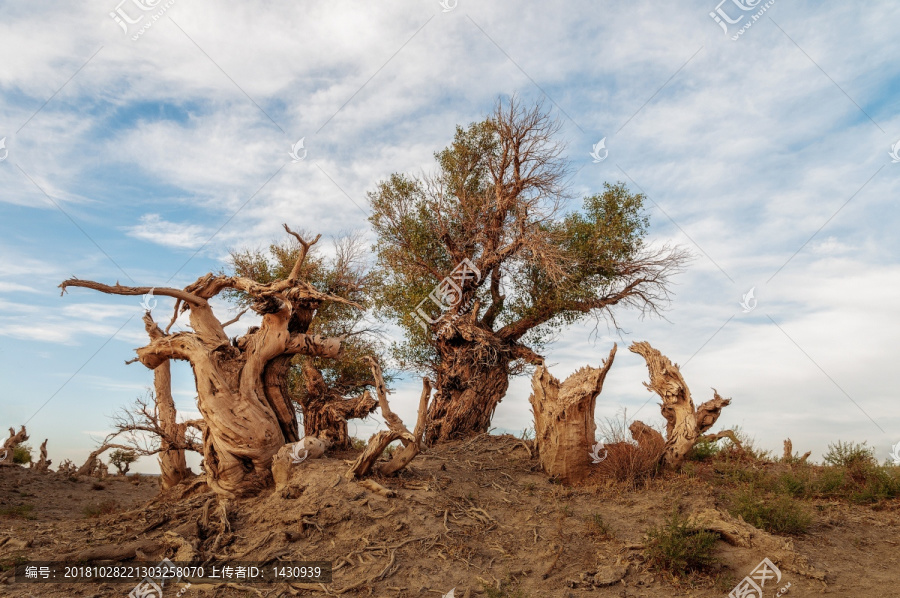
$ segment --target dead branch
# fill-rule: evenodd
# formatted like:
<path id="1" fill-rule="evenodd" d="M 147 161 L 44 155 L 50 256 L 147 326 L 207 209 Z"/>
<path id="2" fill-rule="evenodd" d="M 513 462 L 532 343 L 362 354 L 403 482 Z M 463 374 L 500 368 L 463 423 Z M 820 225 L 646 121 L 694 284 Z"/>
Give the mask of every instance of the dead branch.
<path id="1" fill-rule="evenodd" d="M 695 409 L 688 386 L 684 380 L 678 367 L 647 342 L 635 342 L 628 348 L 631 352 L 641 355 L 645 360 L 650 377 L 650 382 L 645 384 L 649 391 L 657 393 L 662 398 L 661 412 L 667 423 L 665 449 L 662 456 L 662 462 L 669 467 L 680 467 L 688 453 L 701 438 L 703 433 L 716 422 L 723 408 L 730 404 L 730 399 L 722 399 L 714 389 L 714 398 L 702 404 L 699 409 Z M 632 432 L 635 439 L 640 444 L 642 438 L 647 439 L 648 427 L 639 422 L 633 422 Z"/>
<path id="2" fill-rule="evenodd" d="M 423 378 L 423 389 L 420 398 L 417 421 L 413 432 L 409 431 L 398 416 L 392 412 L 387 400 L 387 391 L 380 366 L 375 359 L 368 357 L 368 361 L 372 370 L 380 408 L 388 428 L 373 435 L 363 452 L 349 470 L 347 476 L 351 478 L 367 476 L 387 446 L 399 439 L 403 445 L 402 449 L 395 452 L 390 461 L 375 468 L 377 472 L 383 475 L 391 475 L 406 467 L 421 450 L 423 445 L 423 437 L 427 419 L 428 402 L 431 394 L 431 381 L 427 378 Z"/>

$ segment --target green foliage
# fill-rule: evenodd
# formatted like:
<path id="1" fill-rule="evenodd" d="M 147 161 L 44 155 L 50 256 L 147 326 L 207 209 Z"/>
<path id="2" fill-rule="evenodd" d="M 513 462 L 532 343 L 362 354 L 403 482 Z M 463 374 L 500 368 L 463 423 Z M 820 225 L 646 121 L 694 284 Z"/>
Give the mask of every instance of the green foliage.
<path id="1" fill-rule="evenodd" d="M 773 533 L 798 535 L 806 533 L 812 521 L 811 515 L 796 501 L 789 496 L 779 495 L 774 497 L 766 496 L 764 492 L 751 486 L 740 490 L 732 496 L 730 510 L 732 515 L 741 517 L 748 523 L 756 527 Z"/>
<path id="2" fill-rule="evenodd" d="M 26 443 L 21 443 L 13 447 L 13 462 L 17 464 L 29 464 L 32 460 L 32 447 Z"/>
<path id="3" fill-rule="evenodd" d="M 688 518 L 674 510 L 662 525 L 650 529 L 646 535 L 645 555 L 651 567 L 658 570 L 667 571 L 676 576 L 682 576 L 707 569 L 716 563 L 713 553 L 714 546 L 719 537 L 717 534 L 700 529 Z"/>
<path id="4" fill-rule="evenodd" d="M 524 109 L 514 100 L 500 104 L 490 118 L 457 129 L 451 144 L 435 154 L 436 172 L 424 178 L 395 172 L 369 193 L 377 259 L 373 278 L 376 314 L 402 328 L 406 340 L 392 346 L 393 355 L 403 367 L 427 372 L 437 370 L 440 360 L 435 337 L 413 314 L 423 299 L 430 318 L 440 312 L 428 299 L 429 294 L 465 257 L 477 265 L 482 278 L 463 283 L 461 300 L 447 312 L 451 316 L 478 300 L 478 327 L 495 332 L 505 328 L 506 337 L 539 351 L 566 325 L 600 313 L 611 305 L 601 300 L 615 290 L 627 265 L 647 274 L 638 285 L 653 292 L 623 298 L 619 305 L 635 304 L 644 309 L 665 295 L 665 275 L 653 276 L 681 263 L 683 254 L 657 254 L 658 263 L 640 262 L 649 221 L 643 211 L 644 195 L 630 193 L 623 183 L 605 186 L 604 192 L 585 196 L 580 209 L 565 213 L 559 208 L 568 198 L 565 183 L 569 164 L 560 157 L 560 147 L 554 139 L 560 125 L 543 113 L 540 106 Z M 671 259 L 665 268 L 659 265 L 665 256 Z"/>
<path id="5" fill-rule="evenodd" d="M 861 443 L 845 442 L 838 441 L 828 445 L 828 449 L 824 456 L 825 463 L 837 466 L 849 467 L 873 464 L 876 462 L 874 455 L 874 449 L 866 446 L 866 442 Z"/>
<path id="6" fill-rule="evenodd" d="M 330 337 L 351 334 L 343 343 L 341 359 L 299 356 L 294 357 L 288 381 L 290 395 L 299 404 L 306 404 L 308 395 L 307 378 L 304 366 L 307 361 L 321 372 L 326 388 L 340 396 L 355 396 L 374 385 L 369 365 L 363 359 L 367 356 L 376 357 L 384 368 L 384 348 L 375 335 L 358 333 L 365 325 L 366 312 L 372 305 L 370 295 L 370 275 L 367 271 L 364 252 L 358 236 L 349 235 L 335 241 L 332 258 L 326 258 L 320 254 L 318 244 L 311 246 L 298 276 L 318 290 L 356 303 L 361 309 L 340 302 L 325 302 L 319 306 L 310 322 L 297 324 L 303 329 L 298 331 Z M 232 251 L 230 255 L 230 269 L 234 275 L 242 276 L 264 284 L 288 277 L 300 253 L 300 245 L 293 240 L 271 244 L 266 251 L 248 249 Z M 241 292 L 231 292 L 226 296 L 243 306 L 249 305 L 249 298 Z M 385 370 L 384 377 L 387 384 L 395 379 L 395 374 Z M 309 241 L 314 237 L 302 231 L 300 236 Z"/>
<path id="7" fill-rule="evenodd" d="M 691 450 L 686 457 L 688 461 L 705 461 L 711 459 L 721 451 L 717 441 L 701 440 L 693 446 Z"/>
<path id="8" fill-rule="evenodd" d="M 22 504 L 8 507 L 0 508 L 0 517 L 5 518 L 12 519 L 16 518 L 30 520 L 36 519 L 36 517 L 33 513 L 34 508 L 34 504 Z"/>
<path id="9" fill-rule="evenodd" d="M 109 462 L 116 467 L 120 474 L 124 475 L 128 472 L 130 465 L 138 459 L 138 455 L 134 450 L 116 449 L 110 453 Z"/>

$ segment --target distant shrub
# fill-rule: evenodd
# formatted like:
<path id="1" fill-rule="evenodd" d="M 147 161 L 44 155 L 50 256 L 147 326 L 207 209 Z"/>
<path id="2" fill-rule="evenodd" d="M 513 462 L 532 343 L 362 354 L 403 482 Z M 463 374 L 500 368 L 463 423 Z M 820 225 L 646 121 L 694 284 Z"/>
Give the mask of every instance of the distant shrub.
<path id="1" fill-rule="evenodd" d="M 669 572 L 676 576 L 682 576 L 707 569 L 716 563 L 713 553 L 714 546 L 719 537 L 717 534 L 698 528 L 692 521 L 674 510 L 662 525 L 650 529 L 646 535 L 645 557 L 652 568 Z"/>
<path id="2" fill-rule="evenodd" d="M 3 508 L 0 508 L 0 517 L 11 519 L 17 518 L 31 520 L 36 519 L 36 517 L 33 513 L 34 505 L 30 504 L 22 504 Z"/>
<path id="3" fill-rule="evenodd" d="M 118 510 L 118 503 L 110 498 L 102 501 L 96 505 L 89 505 L 84 507 L 83 512 L 86 518 L 95 518 L 104 515 L 113 513 Z"/>
<path id="4" fill-rule="evenodd" d="M 811 515 L 798 503 L 790 497 L 782 495 L 774 497 L 764 496 L 760 490 L 750 487 L 739 491 L 732 497 L 730 511 L 733 516 L 740 516 L 748 523 L 753 526 L 773 533 L 795 535 L 806 533 L 812 521 Z"/>
<path id="5" fill-rule="evenodd" d="M 13 447 L 13 462 L 17 464 L 29 464 L 32 460 L 32 447 L 26 443 L 22 443 Z"/>
<path id="6" fill-rule="evenodd" d="M 828 449 L 824 456 L 825 463 L 836 466 L 850 467 L 875 464 L 874 449 L 866 446 L 866 442 L 860 443 L 846 442 L 846 443 L 840 441 L 828 445 Z"/>

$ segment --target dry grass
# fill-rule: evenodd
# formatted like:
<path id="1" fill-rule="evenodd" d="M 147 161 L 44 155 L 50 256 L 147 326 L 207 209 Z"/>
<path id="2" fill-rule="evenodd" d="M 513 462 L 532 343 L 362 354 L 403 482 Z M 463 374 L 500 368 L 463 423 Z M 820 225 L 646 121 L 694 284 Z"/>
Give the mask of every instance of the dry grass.
<path id="1" fill-rule="evenodd" d="M 606 458 L 597 465 L 596 470 L 600 476 L 622 482 L 631 487 L 638 487 L 642 485 L 659 471 L 659 465 L 664 447 L 663 441 L 651 446 L 640 446 L 631 439 L 627 418 L 624 412 L 620 417 L 606 419 L 598 425 L 599 436 L 605 440 Z"/>

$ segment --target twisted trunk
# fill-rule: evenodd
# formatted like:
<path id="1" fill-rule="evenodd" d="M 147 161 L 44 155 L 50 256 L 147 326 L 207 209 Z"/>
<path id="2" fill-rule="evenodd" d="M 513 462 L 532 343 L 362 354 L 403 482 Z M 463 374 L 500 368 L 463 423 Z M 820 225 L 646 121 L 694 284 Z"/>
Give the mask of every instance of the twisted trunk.
<path id="1" fill-rule="evenodd" d="M 730 399 L 722 399 L 714 389 L 714 398 L 695 408 L 692 400 L 690 391 L 677 366 L 646 342 L 635 342 L 630 346 L 629 350 L 642 356 L 645 360 L 650 377 L 650 383 L 644 383 L 649 391 L 657 393 L 662 398 L 661 411 L 667 422 L 664 452 L 662 456 L 662 462 L 669 467 L 680 467 L 688 453 L 704 434 L 717 420 L 723 408 L 730 404 Z M 636 421 L 631 426 L 632 435 L 639 444 L 662 441 L 661 435 L 641 422 Z"/>
<path id="2" fill-rule="evenodd" d="M 35 464 L 34 461 L 31 465 L 35 471 L 42 472 L 49 471 L 49 467 L 52 461 L 48 459 L 47 448 L 46 448 L 48 440 L 49 439 L 45 439 L 40 447 L 40 459 Z"/>
<path id="3" fill-rule="evenodd" d="M 367 391 L 352 399 L 346 399 L 327 387 L 321 371 L 312 364 L 312 360 L 306 358 L 303 365 L 304 376 L 306 381 L 306 393 L 302 400 L 298 401 L 302 407 L 305 436 L 328 436 L 332 442 L 332 448 L 347 449 L 351 447 L 351 439 L 348 428 L 348 419 L 365 418 L 377 408 L 378 402 Z"/>
<path id="4" fill-rule="evenodd" d="M 176 411 L 173 397 L 171 391 L 171 378 L 170 363 L 167 359 L 154 370 L 155 405 L 160 427 L 163 433 L 160 437 L 160 452 L 159 461 L 161 473 L 160 478 L 161 489 L 165 490 L 178 484 L 190 474 L 186 465 L 184 445 L 186 430 L 186 424 L 176 422 Z"/>
<path id="5" fill-rule="evenodd" d="M 478 351 L 471 348 L 462 347 L 450 354 L 450 359 L 443 362 L 437 373 L 437 392 L 429 408 L 429 427 L 425 437 L 428 445 L 450 440 L 464 438 L 488 431 L 495 409 L 504 396 L 509 386 L 509 360 L 501 358 L 491 365 L 482 364 L 477 358 Z"/>

